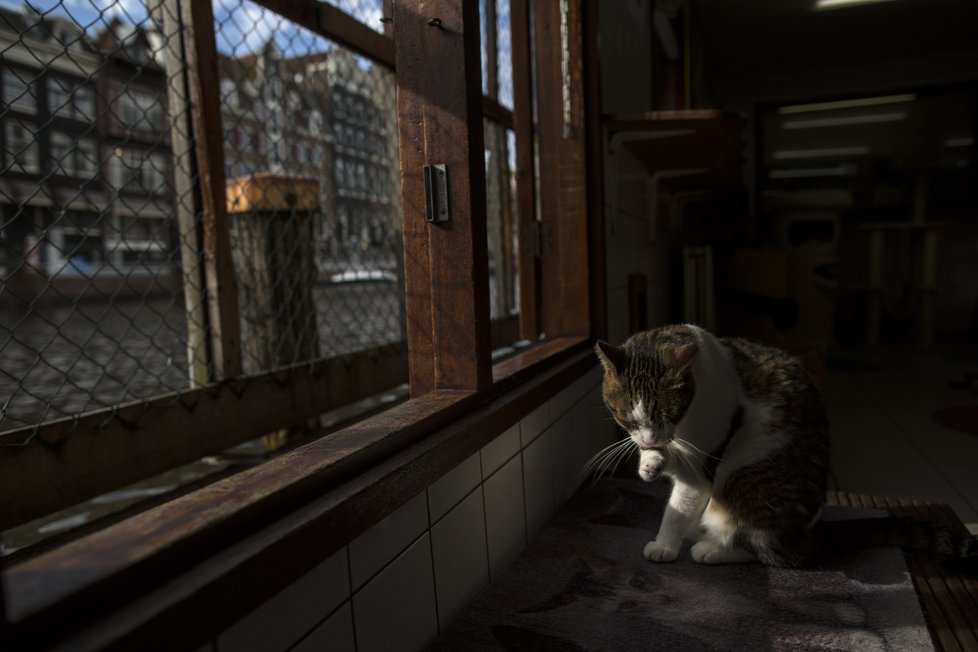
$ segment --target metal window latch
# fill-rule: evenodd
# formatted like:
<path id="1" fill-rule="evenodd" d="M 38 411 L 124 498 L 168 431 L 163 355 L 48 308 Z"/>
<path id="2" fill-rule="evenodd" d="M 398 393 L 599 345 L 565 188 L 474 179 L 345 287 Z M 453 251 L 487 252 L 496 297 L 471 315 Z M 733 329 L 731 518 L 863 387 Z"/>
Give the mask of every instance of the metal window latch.
<path id="1" fill-rule="evenodd" d="M 450 218 L 448 191 L 447 168 L 445 164 L 430 164 L 423 167 L 425 203 L 425 221 L 431 223 L 439 223 L 448 222 Z"/>

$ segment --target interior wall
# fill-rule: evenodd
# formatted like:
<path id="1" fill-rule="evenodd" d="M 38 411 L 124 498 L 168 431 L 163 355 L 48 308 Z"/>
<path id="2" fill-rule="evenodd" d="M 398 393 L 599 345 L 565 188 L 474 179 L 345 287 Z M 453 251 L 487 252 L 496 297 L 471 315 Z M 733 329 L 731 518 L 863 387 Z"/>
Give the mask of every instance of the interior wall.
<path id="1" fill-rule="evenodd" d="M 599 30 L 598 39 L 602 95 L 602 109 L 604 113 L 617 113 L 647 111 L 652 108 L 652 61 L 649 54 L 652 50 L 651 15 L 653 3 L 642 0 L 616 0 L 599 2 Z"/>
<path id="2" fill-rule="evenodd" d="M 325 557 L 320 565 L 223 632 L 198 652 L 293 651 L 407 651 L 424 649 L 473 597 L 512 562 L 588 478 L 581 472 L 588 458 L 613 440 L 615 432 L 600 395 L 601 371 L 596 367 L 337 552 Z"/>
<path id="3" fill-rule="evenodd" d="M 620 146 L 621 137 L 605 139 L 605 228 L 607 271 L 608 338 L 614 343 L 621 343 L 629 334 L 629 276 L 635 274 L 644 275 L 647 280 L 647 322 L 651 327 L 666 322 L 668 310 L 668 278 L 667 249 L 664 236 L 654 240 L 651 236 L 648 171 L 636 158 Z M 599 34 L 603 112 L 607 114 L 647 111 L 652 109 L 653 60 L 652 3 L 635 0 L 600 3 Z"/>

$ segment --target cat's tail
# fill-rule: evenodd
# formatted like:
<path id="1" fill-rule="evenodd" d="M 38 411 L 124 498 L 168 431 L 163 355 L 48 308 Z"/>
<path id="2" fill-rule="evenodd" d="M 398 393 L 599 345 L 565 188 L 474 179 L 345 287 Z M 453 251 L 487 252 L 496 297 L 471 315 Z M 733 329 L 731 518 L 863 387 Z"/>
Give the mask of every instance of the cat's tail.
<path id="1" fill-rule="evenodd" d="M 880 518 L 862 518 L 847 520 L 819 521 L 812 530 L 816 554 L 842 550 L 848 550 L 882 546 L 896 546 L 908 549 L 926 551 L 953 557 L 978 557 L 978 537 L 935 521 L 921 521 L 893 515 Z"/>

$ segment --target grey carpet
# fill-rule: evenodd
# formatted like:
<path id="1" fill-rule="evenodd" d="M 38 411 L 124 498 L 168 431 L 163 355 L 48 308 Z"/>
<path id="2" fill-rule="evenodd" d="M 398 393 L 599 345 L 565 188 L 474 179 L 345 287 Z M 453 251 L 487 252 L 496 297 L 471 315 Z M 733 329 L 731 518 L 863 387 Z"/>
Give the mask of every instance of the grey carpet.
<path id="1" fill-rule="evenodd" d="M 578 495 L 524 552 L 522 556 L 459 615 L 434 643 L 434 650 L 619 650 L 929 650 L 933 647 L 900 549 L 882 548 L 840 554 L 821 560 L 816 567 L 803 570 L 770 569 L 757 564 L 705 566 L 691 562 L 687 544 L 676 563 L 652 564 L 642 558 L 642 547 L 656 530 L 667 493 L 667 488 L 635 481 L 606 479 Z M 867 515 L 853 508 L 830 507 L 826 518 L 845 518 Z"/>

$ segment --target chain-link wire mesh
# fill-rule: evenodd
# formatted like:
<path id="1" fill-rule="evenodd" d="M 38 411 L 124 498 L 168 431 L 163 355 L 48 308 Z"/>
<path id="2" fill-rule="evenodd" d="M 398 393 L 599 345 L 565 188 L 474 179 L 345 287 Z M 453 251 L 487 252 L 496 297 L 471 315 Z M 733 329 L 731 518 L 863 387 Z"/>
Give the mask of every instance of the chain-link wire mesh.
<path id="1" fill-rule="evenodd" d="M 163 14 L 151 17 L 143 5 L 131 2 L 33 2 L 20 5 L 0 4 L 0 205 L 0 432 L 187 387 L 187 321 L 181 287 L 180 230 L 176 217 L 177 207 L 190 198 L 176 196 L 173 183 L 174 151 L 170 124 L 184 124 L 187 105 L 172 106 L 166 65 L 168 41 L 162 29 Z"/>
<path id="2" fill-rule="evenodd" d="M 327 357 L 403 340 L 403 295 L 395 80 L 392 72 L 249 1 L 219 0 L 214 1 L 224 130 L 226 177 L 238 196 L 251 198 L 239 206 L 228 203 L 239 290 L 245 370 L 250 371 L 299 362 L 319 354 Z M 380 1 L 340 6 L 373 27 L 382 26 Z"/>
<path id="3" fill-rule="evenodd" d="M 208 334 L 201 267 L 200 216 L 195 205 L 190 126 L 183 57 L 173 2 L 51 0 L 20 5 L 0 1 L 0 341 L 0 433 L 134 400 L 153 397 L 215 378 L 206 366 Z M 244 369 L 249 372 L 361 350 L 404 339 L 395 86 L 393 72 L 293 24 L 252 1 L 218 0 L 212 3 L 220 79 L 230 231 L 239 295 Z M 341 1 L 336 6 L 381 32 L 383 0 Z"/>

